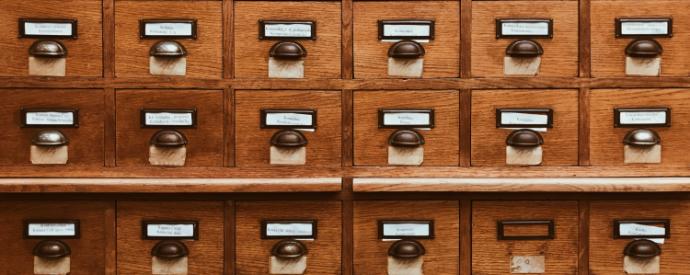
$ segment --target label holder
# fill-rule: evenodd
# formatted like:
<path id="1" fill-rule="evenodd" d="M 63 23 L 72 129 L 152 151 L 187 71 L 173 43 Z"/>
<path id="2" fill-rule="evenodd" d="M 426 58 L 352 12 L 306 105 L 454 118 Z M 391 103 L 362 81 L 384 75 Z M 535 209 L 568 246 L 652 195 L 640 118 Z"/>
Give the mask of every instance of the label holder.
<path id="1" fill-rule="evenodd" d="M 671 127 L 671 112 L 670 108 L 663 107 L 653 108 L 614 108 L 614 128 L 631 128 L 654 127 Z M 666 118 L 664 123 L 655 124 L 635 124 L 621 123 L 620 119 L 621 117 L 621 113 L 625 113 L 628 112 L 666 112 Z"/>
<path id="2" fill-rule="evenodd" d="M 495 20 L 496 24 L 496 38 L 553 38 L 553 19 L 536 19 L 524 19 L 508 18 L 506 19 L 498 18 Z M 522 34 L 503 34 L 503 23 L 548 23 L 548 28 L 546 35 Z"/>
<path id="3" fill-rule="evenodd" d="M 435 128 L 435 115 L 434 109 L 378 109 L 378 127 L 382 129 L 383 128 L 401 129 L 418 128 Z M 385 124 L 385 114 L 395 114 L 397 113 L 409 113 L 424 114 L 428 114 L 429 118 L 429 124 L 418 124 L 396 125 L 389 125 Z"/>
<path id="4" fill-rule="evenodd" d="M 265 129 L 317 129 L 317 110 L 309 109 L 260 109 L 260 128 Z M 312 117 L 312 121 L 311 125 L 267 125 L 267 116 L 270 114 L 277 114 L 279 113 L 294 113 L 298 114 L 309 115 Z"/>
<path id="5" fill-rule="evenodd" d="M 265 20 L 261 19 L 259 22 L 259 40 L 297 40 L 301 39 L 306 40 L 316 40 L 316 22 L 311 20 Z M 300 25 L 309 25 L 311 29 L 310 35 L 309 37 L 285 36 L 267 36 L 265 26 L 268 25 L 272 25 L 275 24 Z"/>
<path id="6" fill-rule="evenodd" d="M 666 239 L 670 238 L 670 219 L 617 219 L 613 221 L 613 239 L 647 239 L 662 238 Z M 620 235 L 620 226 L 623 224 L 633 224 L 631 223 L 646 225 L 662 225 L 665 229 L 665 235 Z"/>
<path id="7" fill-rule="evenodd" d="M 197 111 L 194 107 L 194 109 L 141 109 L 140 114 L 140 120 L 141 128 L 197 128 Z M 146 121 L 146 113 L 164 113 L 187 114 L 191 114 L 191 118 L 192 122 L 191 125 L 149 125 Z"/>
<path id="8" fill-rule="evenodd" d="M 198 221 L 192 220 L 143 220 L 141 223 L 142 239 L 147 240 L 199 240 L 199 231 Z M 193 237 L 183 236 L 150 236 L 147 229 L 148 225 L 179 225 L 177 224 L 192 225 L 193 227 Z"/>
<path id="9" fill-rule="evenodd" d="M 555 239 L 555 224 L 553 220 L 502 220 L 497 222 L 497 239 L 500 240 L 551 240 Z M 537 225 L 546 225 L 548 230 L 546 235 L 536 235 L 514 236 L 509 236 L 505 235 L 505 227 L 510 226 L 534 226 Z"/>
<path id="10" fill-rule="evenodd" d="M 499 128 L 553 128 L 553 110 L 548 108 L 497 108 L 496 111 L 496 127 Z M 502 113 L 519 113 L 530 114 L 547 115 L 547 124 L 513 124 L 503 123 L 502 118 Z"/>
<path id="11" fill-rule="evenodd" d="M 435 237 L 434 224 L 434 220 L 378 220 L 378 239 L 405 239 L 407 238 L 412 239 L 434 239 Z M 390 224 L 413 224 L 424 225 L 428 226 L 429 230 L 429 234 L 425 236 L 409 235 L 386 235 L 384 232 L 384 226 Z"/>
<path id="12" fill-rule="evenodd" d="M 23 221 L 23 238 L 26 239 L 80 239 L 80 220 L 74 219 L 27 219 Z M 32 224 L 74 224 L 75 230 L 74 235 L 59 235 L 55 236 L 35 235 L 29 235 L 29 226 Z"/>
<path id="13" fill-rule="evenodd" d="M 197 19 L 140 19 L 139 22 L 139 31 L 140 39 L 158 39 L 165 38 L 188 39 L 197 39 Z M 154 35 L 146 34 L 146 24 L 160 24 L 163 23 L 172 23 L 191 24 L 191 35 Z"/>
<path id="14" fill-rule="evenodd" d="M 20 108 L 20 122 L 21 128 L 79 128 L 79 115 L 78 117 L 79 109 L 62 108 Z M 32 113 L 40 113 L 43 112 L 48 112 L 69 113 L 73 113 L 73 120 L 71 124 L 29 124 L 27 120 L 27 114 Z"/>
<path id="15" fill-rule="evenodd" d="M 271 240 L 272 239 L 317 239 L 317 227 L 318 221 L 313 219 L 309 220 L 261 220 L 261 226 L 260 235 L 261 239 Z M 273 223 L 280 224 L 287 224 L 291 223 L 300 224 L 309 224 L 311 227 L 311 235 L 290 235 L 270 236 L 267 232 L 268 225 Z"/>
<path id="16" fill-rule="evenodd" d="M 673 18 L 615 18 L 615 38 L 624 38 L 647 37 L 673 37 Z M 658 22 L 666 22 L 668 25 L 667 34 L 623 34 L 622 32 L 623 24 L 630 22 L 639 23 Z"/>
<path id="17" fill-rule="evenodd" d="M 74 39 L 78 39 L 78 20 L 74 19 L 46 19 L 24 18 L 20 18 L 18 21 L 18 38 L 53 38 Z M 25 23 L 54 23 L 71 24 L 71 35 L 50 35 L 30 34 L 26 34 L 26 30 Z"/>
<path id="18" fill-rule="evenodd" d="M 420 40 L 433 40 L 435 35 L 435 20 L 378 20 L 378 40 L 397 40 L 401 39 Z M 385 35 L 384 28 L 387 25 L 410 25 L 429 26 L 429 35 L 423 36 L 415 36 L 389 35 Z"/>

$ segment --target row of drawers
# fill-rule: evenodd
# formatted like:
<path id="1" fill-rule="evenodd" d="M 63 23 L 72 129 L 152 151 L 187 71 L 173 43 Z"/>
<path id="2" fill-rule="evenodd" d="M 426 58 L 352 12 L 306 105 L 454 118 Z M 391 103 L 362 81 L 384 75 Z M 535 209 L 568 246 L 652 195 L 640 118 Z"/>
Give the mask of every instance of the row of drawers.
<path id="1" fill-rule="evenodd" d="M 112 268 L 106 273 L 106 262 L 112 262 L 117 248 L 117 274 L 162 274 L 188 274 L 168 271 L 155 272 L 162 264 L 184 269 L 190 274 L 221 274 L 230 249 L 234 250 L 235 274 L 341 274 L 342 232 L 341 202 L 315 201 L 240 201 L 231 206 L 218 201 L 94 201 L 6 201 L 0 203 L 0 218 L 3 222 L 0 237 L 5 249 L 0 251 L 1 274 L 33 274 L 31 269 L 48 262 L 58 262 L 67 257 L 70 274 L 113 274 Z M 682 274 L 690 268 L 685 248 L 690 244 L 687 217 L 690 213 L 690 202 L 683 201 L 591 201 L 588 219 L 579 219 L 578 201 L 475 201 L 472 206 L 471 228 L 461 229 L 458 201 L 355 201 L 354 206 L 353 226 L 354 270 L 355 274 L 459 274 L 460 247 L 471 246 L 473 274 L 577 274 L 579 243 L 589 242 L 589 273 L 607 274 L 641 273 L 646 274 Z M 589 223 L 589 237 L 578 235 L 582 222 Z M 471 243 L 461 243 L 461 234 L 471 234 Z M 159 248 L 159 244 L 169 248 L 167 257 Z M 234 248 L 227 244 L 229 236 L 234 236 Z M 33 249 L 48 246 L 53 249 Z M 648 238 L 653 242 L 639 240 Z"/>
<path id="2" fill-rule="evenodd" d="M 235 2 L 228 32 L 233 38 L 232 54 L 223 51 L 224 17 L 221 1 L 116 1 L 114 34 L 103 32 L 100 0 L 80 0 L 67 3 L 60 1 L 45 1 L 27 4 L 19 1 L 0 2 L 0 22 L 14 22 L 28 18 L 77 20 L 74 39 L 56 39 L 68 54 L 64 62 L 30 61 L 29 48 L 41 39 L 22 38 L 16 24 L 1 25 L 0 76 L 52 75 L 81 76 L 101 76 L 103 65 L 103 36 L 113 35 L 115 72 L 116 77 L 138 77 L 156 75 L 184 75 L 191 78 L 217 79 L 222 77 L 222 71 L 232 70 L 237 78 L 341 78 L 342 37 L 341 6 L 339 2 L 241 1 Z M 352 15 L 354 70 L 355 78 L 417 77 L 432 78 L 458 77 L 461 70 L 470 70 L 474 77 L 501 77 L 507 75 L 578 76 L 578 1 L 473 1 L 472 9 L 471 68 L 460 68 L 460 7 L 457 1 L 354 2 Z M 690 16 L 683 12 L 690 8 L 688 1 L 681 0 L 643 1 L 593 1 L 591 9 L 591 43 L 592 75 L 596 77 L 615 77 L 629 75 L 657 75 L 666 76 L 690 76 L 690 52 L 684 49 L 690 42 Z M 429 42 L 419 38 L 421 49 L 410 47 L 401 55 L 423 52 L 423 56 L 410 64 L 410 58 L 390 58 L 395 40 L 378 36 L 380 20 L 411 20 L 430 20 L 432 30 L 400 29 L 400 33 L 409 32 L 430 37 Z M 195 36 L 191 38 L 143 37 L 139 20 L 194 20 L 195 29 L 177 30 Z M 506 30 L 506 37 L 497 37 L 497 19 L 550 19 L 549 35 L 526 35 L 515 38 Z M 261 21 L 287 20 L 312 23 L 310 37 L 306 38 L 261 38 Z M 665 35 L 635 35 L 620 37 L 616 33 L 616 18 L 667 19 Z M 641 65 L 633 60 L 626 60 L 628 45 L 640 39 L 659 42 L 662 62 L 652 57 Z M 186 52 L 186 57 L 161 59 L 173 62 L 154 61 L 154 44 L 166 40 L 176 41 Z M 518 41 L 536 42 L 537 46 L 527 43 L 524 53 L 507 54 L 509 46 Z M 275 54 L 273 46 L 283 42 L 297 42 L 284 50 L 299 56 Z M 223 59 L 234 55 L 232 68 L 224 67 Z M 658 31 L 659 25 L 643 27 L 641 33 Z M 538 57 L 520 58 L 535 52 L 544 52 Z M 275 35 L 305 35 L 303 28 L 301 34 L 287 32 Z M 55 51 L 58 45 L 46 45 Z M 539 33 L 545 30 L 530 30 Z"/>

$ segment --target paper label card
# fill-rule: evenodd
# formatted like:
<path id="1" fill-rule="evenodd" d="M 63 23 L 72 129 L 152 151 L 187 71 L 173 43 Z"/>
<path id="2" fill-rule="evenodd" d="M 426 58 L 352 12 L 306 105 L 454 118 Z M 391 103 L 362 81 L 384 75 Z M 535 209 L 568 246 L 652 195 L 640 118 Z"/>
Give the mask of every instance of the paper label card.
<path id="1" fill-rule="evenodd" d="M 427 239 L 434 239 L 434 222 L 431 220 L 409 220 L 405 221 L 399 220 L 378 220 L 379 239 L 400 239 L 404 238 Z"/>
<path id="2" fill-rule="evenodd" d="M 672 37 L 672 18 L 617 18 L 615 30 L 616 37 L 638 37 L 642 36 L 663 37 Z"/>
<path id="3" fill-rule="evenodd" d="M 379 128 L 434 128 L 434 109 L 379 109 L 378 120 Z"/>
<path id="4" fill-rule="evenodd" d="M 294 109 L 294 110 L 262 109 L 261 112 L 261 128 L 288 128 L 311 129 L 316 129 L 316 110 L 300 110 Z"/>
<path id="5" fill-rule="evenodd" d="M 19 38 L 68 38 L 77 39 L 77 20 L 71 19 L 31 19 L 21 18 L 19 21 Z"/>
<path id="6" fill-rule="evenodd" d="M 553 128 L 553 111 L 549 109 L 525 108 L 527 109 L 496 109 L 496 122 L 497 128 Z"/>
<path id="7" fill-rule="evenodd" d="M 639 238 L 652 239 L 660 238 L 663 239 L 670 237 L 670 220 L 666 219 L 660 219 L 656 220 L 614 220 L 614 239 L 637 239 Z"/>
<path id="8" fill-rule="evenodd" d="M 196 109 L 143 109 L 141 112 L 141 124 L 142 128 L 162 128 L 166 127 L 185 128 L 192 128 L 196 127 Z"/>
<path id="9" fill-rule="evenodd" d="M 552 38 L 553 34 L 553 19 L 496 19 L 496 38 L 519 38 L 523 37 L 544 38 Z"/>
<path id="10" fill-rule="evenodd" d="M 79 238 L 80 232 L 80 225 L 78 220 L 26 220 L 24 223 L 24 237 L 28 239 L 35 238 Z"/>
<path id="11" fill-rule="evenodd" d="M 43 108 L 41 109 L 20 109 L 21 117 L 21 127 L 69 127 L 74 128 L 78 127 L 78 110 L 74 109 L 58 109 L 60 108 L 52 109 Z"/>
<path id="12" fill-rule="evenodd" d="M 308 39 L 312 40 L 316 39 L 316 23 L 313 21 L 297 21 L 275 20 L 259 20 L 259 39 L 263 40 L 266 39 Z"/>
<path id="13" fill-rule="evenodd" d="M 170 38 L 185 38 L 196 39 L 197 35 L 197 21 L 193 19 L 147 19 L 139 21 L 140 33 L 140 38 L 145 39 Z"/>
<path id="14" fill-rule="evenodd" d="M 262 223 L 261 239 L 282 239 L 286 238 L 307 239 L 312 239 L 316 238 L 317 226 L 317 221 L 313 220 L 301 220 L 303 221 L 295 220 L 264 220 Z"/>
<path id="15" fill-rule="evenodd" d="M 614 127 L 669 127 L 671 119 L 670 115 L 671 115 L 669 108 L 616 108 L 614 111 Z"/>
<path id="16" fill-rule="evenodd" d="M 191 239 L 198 240 L 198 221 L 142 221 L 142 233 L 143 239 Z"/>
<path id="17" fill-rule="evenodd" d="M 433 40 L 435 31 L 434 28 L 436 23 L 432 20 L 380 20 L 378 23 L 378 28 L 379 40 L 396 40 L 401 39 L 424 40 Z"/>

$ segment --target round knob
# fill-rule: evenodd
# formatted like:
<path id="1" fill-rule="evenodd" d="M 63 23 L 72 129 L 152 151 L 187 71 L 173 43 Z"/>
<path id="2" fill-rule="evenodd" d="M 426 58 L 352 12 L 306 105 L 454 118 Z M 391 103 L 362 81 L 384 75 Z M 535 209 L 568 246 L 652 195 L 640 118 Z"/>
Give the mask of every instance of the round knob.
<path id="1" fill-rule="evenodd" d="M 151 255 L 156 257 L 168 259 L 175 259 L 189 255 L 188 254 L 188 250 L 186 246 L 182 242 L 174 240 L 168 240 L 166 241 L 162 241 L 157 243 L 153 248 L 151 252 Z"/>
<path id="2" fill-rule="evenodd" d="M 412 259 L 417 258 L 425 254 L 425 249 L 422 244 L 415 240 L 399 240 L 394 243 L 390 246 L 388 251 L 388 255 L 400 259 Z"/>
<path id="3" fill-rule="evenodd" d="M 506 144 L 510 146 L 525 147 L 534 147 L 542 145 L 544 142 L 542 136 L 537 132 L 532 130 L 526 129 L 519 130 L 515 130 L 508 136 L 506 140 Z"/>
<path id="4" fill-rule="evenodd" d="M 400 147 L 417 147 L 425 144 L 423 136 L 417 132 L 412 130 L 397 130 L 390 136 L 389 140 L 389 144 L 393 146 Z"/>
<path id="5" fill-rule="evenodd" d="M 282 130 L 277 132 L 272 136 L 271 141 L 271 145 L 279 147 L 302 147 L 308 144 L 307 140 L 301 132 L 294 130 Z"/>
<path id="6" fill-rule="evenodd" d="M 624 138 L 624 144 L 629 145 L 636 146 L 640 146 L 644 147 L 656 145 L 660 143 L 660 138 L 656 132 L 652 130 L 644 129 L 638 129 L 628 132 Z"/>
<path id="7" fill-rule="evenodd" d="M 409 40 L 405 40 L 397 42 L 390 47 L 388 52 L 388 56 L 392 58 L 406 58 L 411 59 L 423 57 L 425 54 L 425 50 L 421 44 L 417 42 Z"/>
<path id="8" fill-rule="evenodd" d="M 626 48 L 626 54 L 632 57 L 651 58 L 656 57 L 662 53 L 663 51 L 662 47 L 657 41 L 653 40 L 645 39 L 640 40 L 636 40 L 630 43 Z"/>
<path id="9" fill-rule="evenodd" d="M 59 58 L 66 57 L 67 51 L 63 44 L 57 41 L 49 40 L 42 40 L 34 42 L 29 49 L 29 54 L 32 56 L 46 58 Z"/>
<path id="10" fill-rule="evenodd" d="M 307 53 L 305 48 L 300 44 L 296 42 L 286 41 L 282 41 L 277 43 L 272 46 L 269 52 L 270 57 L 273 57 L 279 59 L 291 59 L 289 60 L 299 59 L 303 57 L 306 57 Z"/>
<path id="11" fill-rule="evenodd" d="M 169 41 L 160 41 L 153 45 L 150 50 L 150 56 L 159 57 L 166 57 L 177 58 L 186 56 L 187 52 L 185 48 L 179 43 L 175 41 Z"/>
<path id="12" fill-rule="evenodd" d="M 183 146 L 187 144 L 187 140 L 185 136 L 181 133 L 175 130 L 160 130 L 154 134 L 154 135 L 151 139 L 150 143 L 153 145 L 163 147 L 178 147 Z"/>
<path id="13" fill-rule="evenodd" d="M 530 40 L 518 40 L 513 42 L 507 47 L 506 51 L 506 55 L 508 56 L 522 58 L 532 58 L 540 56 L 543 54 L 543 49 L 540 44 L 534 41 Z"/>
<path id="14" fill-rule="evenodd" d="M 58 146 L 67 145 L 69 141 L 68 141 L 67 137 L 65 137 L 63 133 L 57 130 L 45 130 L 38 132 L 36 136 L 32 140 L 32 144 L 39 146 Z"/>
<path id="15" fill-rule="evenodd" d="M 636 240 L 631 242 L 625 247 L 624 251 L 624 255 L 643 259 L 647 259 L 655 257 L 661 254 L 661 249 L 658 244 L 650 240 L 645 239 Z"/>
<path id="16" fill-rule="evenodd" d="M 64 257 L 70 255 L 71 251 L 68 245 L 61 241 L 57 240 L 45 240 L 40 242 L 34 247 L 33 251 L 33 255 L 43 258 L 55 259 Z"/>
<path id="17" fill-rule="evenodd" d="M 276 257 L 284 259 L 293 259 L 301 257 L 307 254 L 307 250 L 306 246 L 302 243 L 296 240 L 286 239 L 288 240 L 283 240 L 275 244 L 272 249 L 271 254 Z"/>

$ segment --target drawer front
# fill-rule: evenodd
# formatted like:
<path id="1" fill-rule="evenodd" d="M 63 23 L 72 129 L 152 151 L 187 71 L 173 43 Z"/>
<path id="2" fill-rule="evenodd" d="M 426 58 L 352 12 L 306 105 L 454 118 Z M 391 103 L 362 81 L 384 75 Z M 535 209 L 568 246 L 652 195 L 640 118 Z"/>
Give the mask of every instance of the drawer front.
<path id="1" fill-rule="evenodd" d="M 0 21 L 4 22 L 0 28 L 1 37 L 0 46 L 3 50 L 0 53 L 0 76 L 29 76 L 29 50 L 34 43 L 40 40 L 58 41 L 63 46 L 67 53 L 63 71 L 65 76 L 87 76 L 98 77 L 102 76 L 102 2 L 97 0 L 80 0 L 67 2 L 58 0 L 47 0 L 38 2 L 4 1 L 0 4 Z M 77 38 L 66 37 L 58 38 L 39 37 L 21 38 L 17 22 L 21 19 L 46 19 L 77 20 Z M 30 30 L 27 34 L 33 34 Z"/>
<path id="2" fill-rule="evenodd" d="M 472 218 L 472 266 L 473 274 L 509 274 L 524 273 L 537 274 L 541 273 L 556 274 L 577 274 L 578 252 L 578 203 L 574 201 L 553 202 L 539 201 L 481 201 L 473 203 Z"/>
<path id="3" fill-rule="evenodd" d="M 67 142 L 65 151 L 61 153 L 67 166 L 104 166 L 104 130 L 103 126 L 104 116 L 103 90 L 68 90 L 32 89 L 28 90 L 12 89 L 1 89 L 0 94 L 4 100 L 0 102 L 0 122 L 2 126 L 3 138 L 0 143 L 3 152 L 0 156 L 0 165 L 16 165 L 47 164 L 32 158 L 32 145 L 39 144 L 33 141 L 38 138 L 40 133 L 59 131 Z M 71 116 L 71 119 L 61 118 L 52 120 L 46 112 L 53 112 L 58 110 L 62 115 Z M 35 146 L 42 148 L 64 148 L 64 146 Z M 52 125 L 50 121 L 65 123 L 64 125 Z M 29 119 L 29 125 L 24 125 L 27 115 Z M 23 115 L 23 110 L 29 114 Z"/>
<path id="4" fill-rule="evenodd" d="M 175 74 L 186 77 L 208 79 L 221 78 L 222 70 L 222 24 L 223 18 L 221 1 L 160 1 L 118 1 L 115 7 L 115 19 L 116 23 L 115 32 L 115 68 L 117 77 L 132 77 L 155 76 L 151 74 Z M 162 19 L 172 20 L 176 22 L 183 20 L 196 20 L 196 38 L 183 37 L 175 38 L 156 37 L 140 38 L 140 20 L 159 20 Z M 156 70 L 155 67 L 166 67 L 160 64 L 154 65 L 152 59 L 152 49 L 158 42 L 173 41 L 181 45 L 186 51 L 186 65 L 183 73 L 178 70 Z M 179 63 L 166 63 L 168 67 L 177 67 Z M 171 62 L 180 58 L 168 58 Z M 178 34 L 189 34 L 189 32 L 181 32 Z"/>
<path id="5" fill-rule="evenodd" d="M 385 274 L 393 267 L 389 259 L 389 248 L 401 237 L 389 236 L 381 236 L 379 223 L 392 224 L 396 221 L 407 221 L 421 224 L 425 222 L 432 222 L 431 229 L 432 237 L 425 236 L 406 238 L 402 240 L 413 240 L 419 243 L 425 251 L 422 264 L 423 274 L 458 274 L 459 248 L 459 218 L 458 201 L 356 201 L 354 205 L 354 273 L 359 274 Z M 402 230 L 413 228 L 402 226 Z M 385 240 L 380 237 L 390 238 Z"/>
<path id="6" fill-rule="evenodd" d="M 187 139 L 185 166 L 223 166 L 223 140 L 224 118 L 223 95 L 222 91 L 208 90 L 118 90 L 116 95 L 117 115 L 116 137 L 117 141 L 117 166 L 144 166 L 151 165 L 149 158 L 152 141 L 155 134 L 162 130 L 174 130 L 182 134 Z M 143 126 L 141 117 L 144 110 L 161 111 L 184 111 L 195 110 L 196 122 L 194 127 L 179 126 L 177 123 L 172 126 Z"/>
<path id="7" fill-rule="evenodd" d="M 578 159 L 578 95 L 576 90 L 474 90 L 472 94 L 472 145 L 471 162 L 473 166 L 500 166 L 507 165 L 508 156 L 507 141 L 509 136 L 525 126 L 497 126 L 497 110 L 510 111 L 517 108 L 516 112 L 521 112 L 525 109 L 540 109 L 552 111 L 552 128 L 547 128 L 546 132 L 537 132 L 543 140 L 542 149 L 542 160 L 541 165 L 577 165 Z"/>
<path id="8" fill-rule="evenodd" d="M 423 150 L 423 161 L 421 165 L 438 166 L 457 166 L 459 157 L 459 91 L 355 91 L 354 96 L 354 107 L 355 147 L 354 151 L 355 165 L 387 165 L 389 156 L 389 144 L 392 135 L 400 130 L 415 130 L 424 139 Z M 410 126 L 409 128 L 379 127 L 380 110 L 433 110 L 433 128 L 419 129 Z"/>
<path id="9" fill-rule="evenodd" d="M 295 162 L 310 166 L 340 166 L 341 150 L 341 93 L 337 91 L 253 91 L 245 90 L 236 92 L 235 98 L 236 114 L 235 122 L 236 126 L 236 147 L 237 167 L 254 167 L 259 166 L 289 164 L 289 162 L 280 162 L 280 157 L 270 149 L 291 151 L 296 147 L 289 147 L 281 148 L 280 144 L 272 145 L 272 139 L 283 133 L 288 133 L 296 129 L 304 138 L 307 143 L 299 148 L 306 148 L 304 153 L 297 152 L 305 162 Z M 298 120 L 302 117 L 290 116 L 293 111 L 306 117 L 311 123 Z M 281 116 L 283 120 L 272 122 L 275 116 Z"/>
<path id="10" fill-rule="evenodd" d="M 234 69 L 236 78 L 268 78 L 270 53 L 274 45 L 282 41 L 288 41 L 301 45 L 306 55 L 296 60 L 288 58 L 287 62 L 293 63 L 303 61 L 302 70 L 302 75 L 274 73 L 271 69 L 272 77 L 281 78 L 341 78 L 341 4 L 337 2 L 301 2 L 279 1 L 275 2 L 253 1 L 241 2 L 235 2 L 234 34 L 235 38 L 234 55 L 235 60 Z M 308 39 L 309 34 L 299 35 L 286 33 L 295 37 L 282 39 L 277 38 L 269 32 L 264 39 L 260 39 L 260 19 L 267 23 L 270 27 L 270 21 L 276 21 L 299 22 L 310 21 L 314 24 L 311 34 L 316 36 Z M 275 61 L 285 60 L 276 55 Z M 290 67 L 293 72 L 300 70 Z"/>
<path id="11" fill-rule="evenodd" d="M 578 75 L 578 3 L 574 1 L 474 1 L 472 5 L 472 76 L 477 77 L 502 77 L 507 75 L 559 77 L 573 77 Z M 508 20 L 543 19 L 552 20 L 552 26 L 551 37 L 524 35 L 526 36 L 513 37 L 508 34 L 515 34 L 507 28 L 500 33 L 507 36 L 497 38 L 497 19 Z M 518 66 L 515 63 L 524 65 L 527 61 L 519 62 L 524 59 L 534 60 L 534 58 L 527 58 L 513 57 L 514 61 L 505 60 L 510 57 L 507 53 L 509 46 L 526 41 L 536 42 L 542 49 L 543 53 L 539 56 L 538 67 L 528 70 L 510 69 Z"/>
<path id="12" fill-rule="evenodd" d="M 118 274 L 151 274 L 154 267 L 152 254 L 156 245 L 163 241 L 170 241 L 183 244 L 187 251 L 187 273 L 192 274 L 223 274 L 224 236 L 224 203 L 219 201 L 192 202 L 188 201 L 119 201 L 117 209 L 117 262 Z M 144 225 L 158 226 L 162 224 L 179 224 L 189 225 L 196 222 L 195 239 L 186 234 L 184 238 L 170 238 L 164 230 L 160 231 L 166 234 L 155 233 L 157 229 L 145 230 Z M 179 232 L 187 232 L 182 228 Z M 151 236 L 159 236 L 158 240 Z M 169 237 L 164 240 L 160 236 Z"/>
<path id="13" fill-rule="evenodd" d="M 460 39 L 459 34 L 460 22 L 459 18 L 460 14 L 459 3 L 451 1 L 399 1 L 393 3 L 389 1 L 362 1 L 353 3 L 354 45 L 354 70 L 355 78 L 377 78 L 402 77 L 389 74 L 389 51 L 398 39 L 391 40 L 387 38 L 382 40 L 376 35 L 379 31 L 379 21 L 417 20 L 428 21 L 433 21 L 434 25 L 433 39 L 427 41 L 419 41 L 421 46 L 424 50 L 423 61 L 423 69 L 421 77 L 426 78 L 446 78 L 459 76 L 459 50 Z"/>
<path id="14" fill-rule="evenodd" d="M 296 271 L 289 267 L 291 262 L 297 262 L 298 270 L 304 273 L 289 273 L 292 274 L 341 274 L 341 202 L 297 201 L 286 202 L 276 201 L 269 202 L 239 202 L 236 206 L 236 274 L 287 274 L 275 271 L 280 270 Z M 287 242 L 296 240 L 307 250 L 305 254 L 296 258 L 285 260 L 273 255 L 283 255 L 274 251 L 284 246 Z"/>
<path id="15" fill-rule="evenodd" d="M 590 101 L 590 160 L 592 165 L 605 165 L 609 166 L 622 165 L 642 165 L 646 163 L 655 167 L 662 166 L 687 166 L 690 161 L 690 156 L 687 155 L 686 150 L 690 144 L 686 137 L 690 127 L 686 122 L 690 119 L 690 97 L 685 89 L 598 89 L 591 92 Z M 626 148 L 626 137 L 632 137 L 635 131 L 648 130 L 658 135 L 659 151 L 655 158 L 661 157 L 654 161 L 634 161 L 634 156 L 629 156 L 631 147 Z M 624 117 L 621 121 L 626 124 L 615 126 L 620 121 L 616 117 L 616 111 L 627 113 L 637 110 L 644 111 L 646 109 L 653 114 L 640 117 L 633 123 L 655 123 L 644 125 L 627 124 L 629 120 Z M 650 147 L 641 147 L 640 149 L 649 148 L 650 152 L 656 148 Z M 664 115 L 664 109 L 668 109 L 668 113 Z M 666 120 L 658 117 L 666 115 Z M 668 125 L 662 124 L 668 121 Z"/>
<path id="16" fill-rule="evenodd" d="M 589 244 L 589 260 L 590 272 L 596 274 L 630 274 L 635 265 L 636 258 L 630 261 L 631 256 L 626 261 L 624 252 L 628 246 L 636 246 L 632 242 L 641 237 L 634 236 L 638 233 L 651 234 L 668 233 L 670 237 L 665 239 L 661 237 L 663 244 L 658 244 L 659 258 L 653 258 L 639 259 L 639 263 L 658 270 L 638 270 L 634 273 L 651 272 L 662 274 L 682 274 L 690 270 L 690 264 L 687 260 L 687 245 L 690 241 L 690 228 L 687 223 L 687 217 L 690 212 L 690 203 L 686 201 L 595 201 L 591 203 L 590 211 Z M 635 230 L 636 234 L 629 234 L 631 229 Z M 632 255 L 636 253 L 627 253 Z"/>
<path id="17" fill-rule="evenodd" d="M 106 274 L 106 262 L 115 262 L 114 256 L 106 249 L 112 249 L 115 237 L 111 229 L 115 226 L 114 214 L 114 202 L 82 201 L 18 201 L 6 200 L 0 203 L 0 219 L 3 225 L 0 229 L 0 240 L 5 248 L 0 253 L 0 262 L 4 274 L 34 274 L 34 248 L 41 245 L 45 241 L 54 241 L 61 242 L 70 250 L 68 267 L 72 274 L 78 275 L 97 274 Z M 35 233 L 27 234 L 27 224 L 44 229 L 55 223 L 63 223 L 72 228 L 59 227 L 54 232 L 60 236 L 49 237 L 41 233 Z M 62 256 L 58 261 L 67 258 Z"/>
<path id="18" fill-rule="evenodd" d="M 690 66 L 686 60 L 690 60 L 690 53 L 685 46 L 690 43 L 690 15 L 686 12 L 690 7 L 688 1 L 675 0 L 675 1 L 662 0 L 650 2 L 628 1 L 614 1 L 594 0 L 591 4 L 591 33 L 592 77 L 619 77 L 626 76 L 626 50 L 632 42 L 641 39 L 656 41 L 661 47 L 663 51 L 660 56 L 660 76 L 690 76 Z M 659 18 L 672 18 L 672 37 L 659 36 L 639 37 L 617 37 L 616 28 L 616 22 L 618 18 L 630 19 Z"/>

